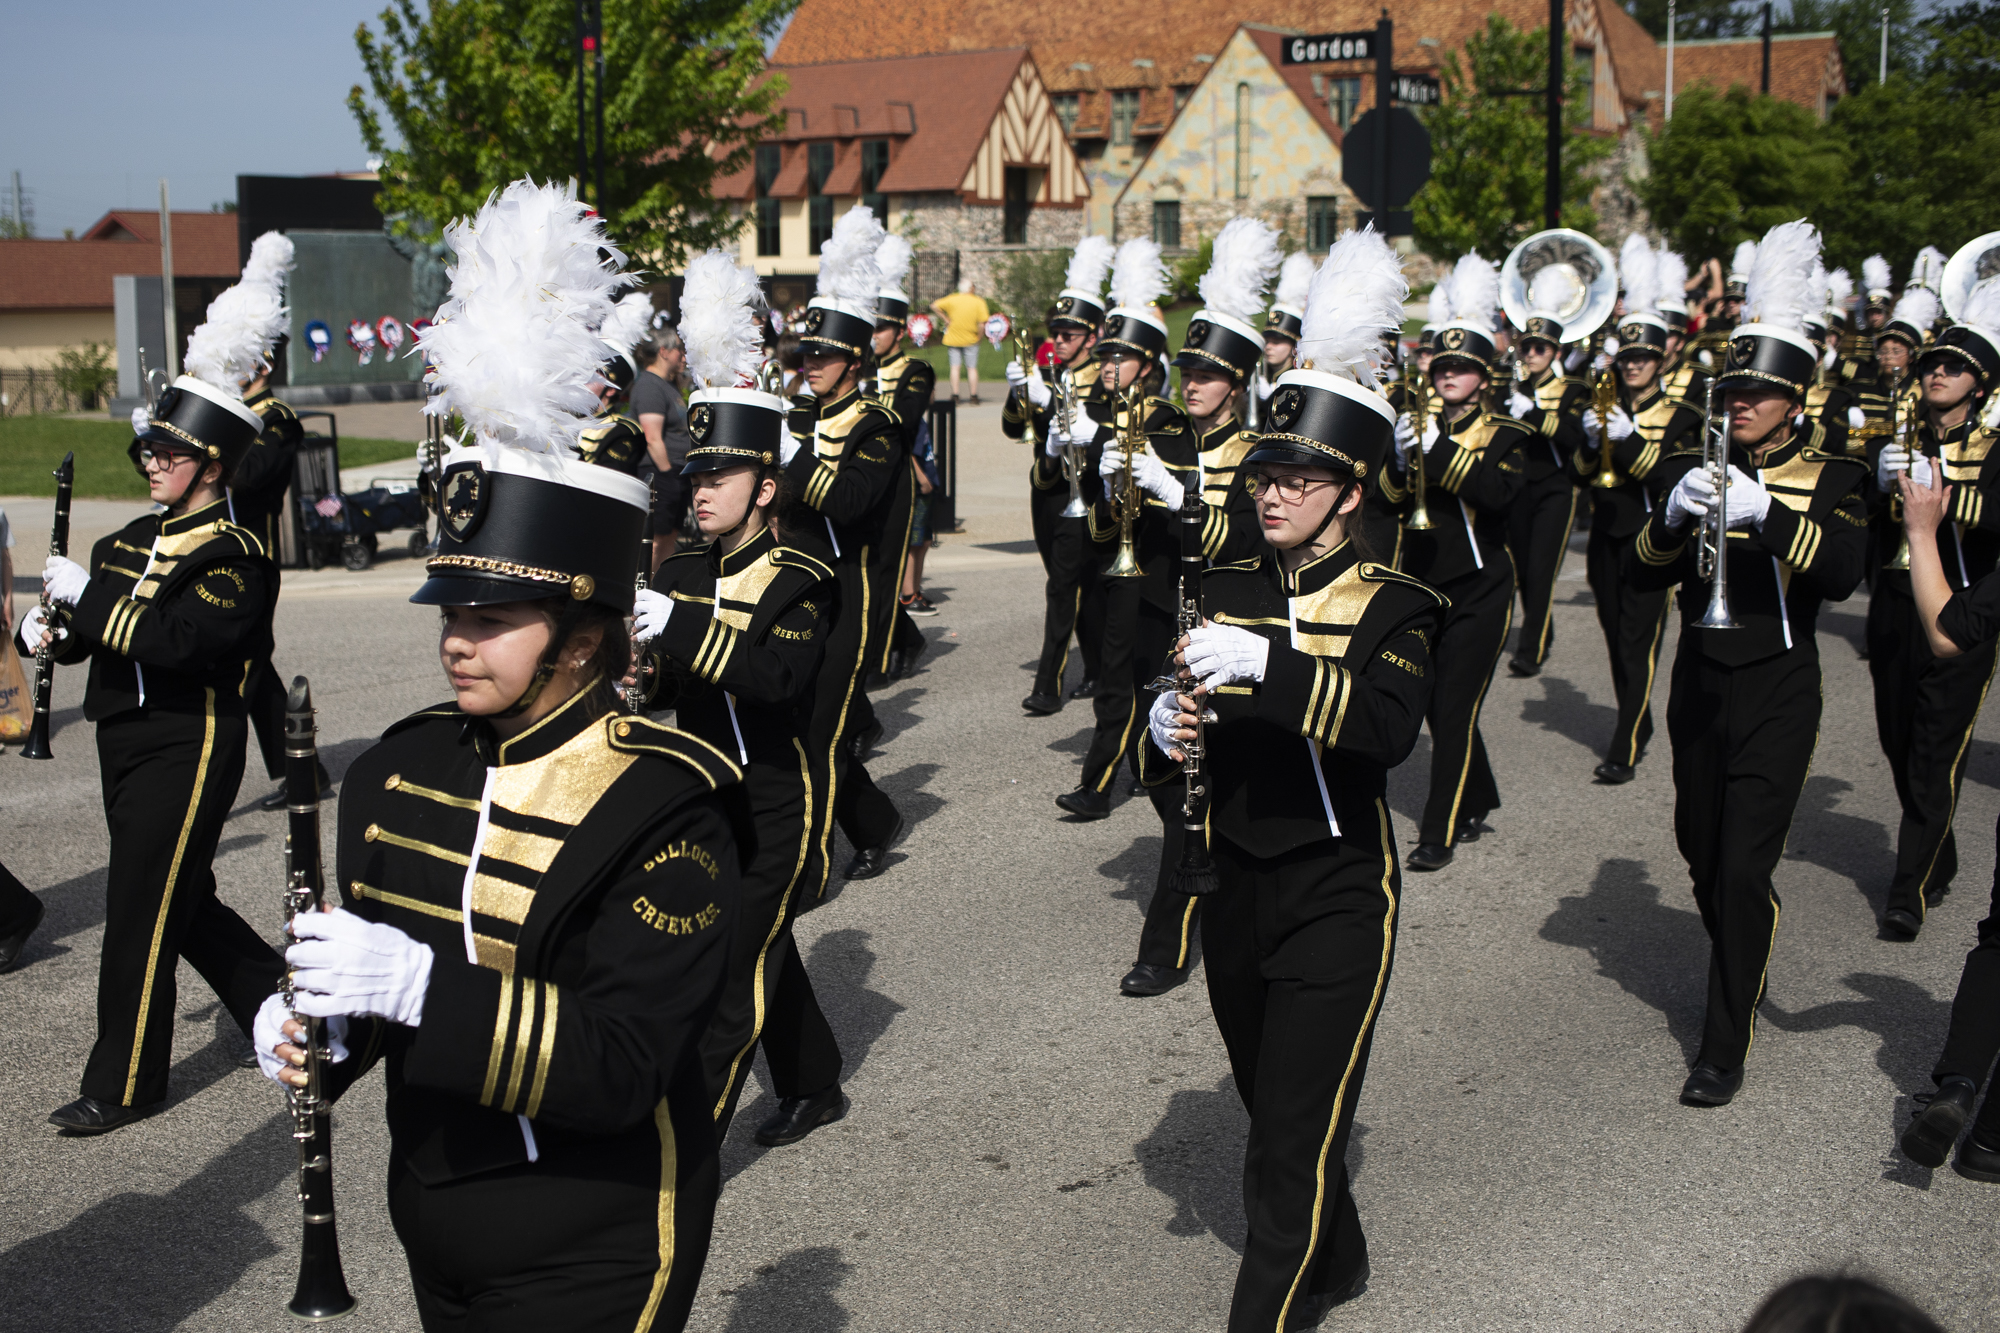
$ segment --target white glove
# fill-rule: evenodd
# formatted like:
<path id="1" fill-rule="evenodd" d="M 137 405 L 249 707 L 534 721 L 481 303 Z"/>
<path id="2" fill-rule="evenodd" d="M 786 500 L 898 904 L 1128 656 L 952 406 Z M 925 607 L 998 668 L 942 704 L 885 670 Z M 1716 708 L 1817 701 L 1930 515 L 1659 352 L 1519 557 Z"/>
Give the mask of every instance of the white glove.
<path id="1" fill-rule="evenodd" d="M 802 443 L 797 436 L 786 430 L 781 432 L 779 446 L 780 468 L 790 466 L 802 447 Z"/>
<path id="2" fill-rule="evenodd" d="M 19 641 L 27 655 L 32 656 L 38 649 L 40 638 L 47 627 L 43 608 L 37 603 L 23 615 L 19 628 Z M 57 646 L 69 636 L 67 629 L 57 625 L 54 639 Z"/>
<path id="3" fill-rule="evenodd" d="M 1204 624 L 1189 632 L 1189 645 L 1182 654 L 1186 667 L 1208 689 L 1239 681 L 1261 682 L 1266 671 L 1270 641 L 1242 627 Z"/>
<path id="4" fill-rule="evenodd" d="M 43 584 L 52 600 L 74 606 L 89 582 L 89 575 L 82 566 L 62 556 L 50 555 L 46 560 L 43 575 Z"/>
<path id="5" fill-rule="evenodd" d="M 1726 519 L 1727 526 L 1734 527 L 1744 523 L 1760 528 L 1768 512 L 1771 502 L 1770 494 L 1759 480 L 1749 477 L 1733 465 L 1729 468 Z"/>
<path id="6" fill-rule="evenodd" d="M 1161 500 L 1169 509 L 1178 510 L 1185 500 L 1185 488 L 1168 470 L 1162 460 L 1149 450 L 1135 455 L 1133 460 L 1135 480 L 1143 491 Z"/>
<path id="7" fill-rule="evenodd" d="M 1124 451 L 1113 443 L 1102 450 L 1098 469 L 1100 476 L 1108 481 L 1121 473 L 1124 466 Z"/>
<path id="8" fill-rule="evenodd" d="M 1161 692 L 1156 698 L 1149 712 L 1149 734 L 1156 747 L 1164 754 L 1171 756 L 1180 744 L 1172 733 L 1182 728 L 1178 720 L 1180 712 L 1176 691 Z"/>
<path id="9" fill-rule="evenodd" d="M 286 950 L 286 960 L 293 970 L 298 1012 L 324 1017 L 349 1014 L 378 1016 L 406 1026 L 420 1026 L 427 983 L 435 960 L 433 951 L 396 928 L 367 921 L 341 908 L 331 912 L 303 914 L 294 918 L 289 930 L 297 941 Z"/>
<path id="10" fill-rule="evenodd" d="M 670 596 L 648 589 L 636 592 L 634 609 L 635 617 L 632 634 L 635 641 L 656 639 L 667 626 L 674 604 Z"/>
<path id="11" fill-rule="evenodd" d="M 1519 418 L 1536 407 L 1535 401 L 1517 388 L 1510 391 L 1508 402 L 1508 409 L 1509 415 Z"/>
<path id="12" fill-rule="evenodd" d="M 1878 487 L 1886 494 L 1896 494 L 1895 473 L 1907 471 L 1915 483 L 1928 487 L 1931 483 L 1932 469 L 1929 457 L 1921 454 L 1912 455 L 1908 449 L 1901 445 L 1891 444 L 1884 447 L 1878 455 L 1877 472 Z"/>
<path id="13" fill-rule="evenodd" d="M 1267 380 L 1259 376 L 1255 381 L 1256 392 L 1260 401 L 1267 401 L 1275 391 L 1276 385 L 1275 380 Z"/>
<path id="14" fill-rule="evenodd" d="M 1006 376 L 1011 387 L 1023 389 L 1026 398 L 1035 408 L 1046 407 L 1052 399 L 1052 392 L 1040 375 L 1039 368 L 1032 372 L 1024 370 L 1018 361 L 1008 361 L 1006 368 Z"/>
<path id="15" fill-rule="evenodd" d="M 1066 448 L 1074 442 L 1064 429 L 1060 421 L 1051 417 L 1048 431 L 1043 447 L 1045 453 L 1052 458 L 1060 458 Z"/>
<path id="16" fill-rule="evenodd" d="M 1409 413 L 1399 415 L 1396 427 L 1396 443 L 1399 467 L 1407 471 L 1410 456 L 1418 444 Z M 1439 437 L 1439 430 L 1436 420 L 1428 422 L 1422 437 L 1422 446 L 1426 453 Z"/>
<path id="17" fill-rule="evenodd" d="M 252 1040 L 261 1071 L 265 1077 L 284 1086 L 278 1076 L 288 1069 L 296 1069 L 274 1053 L 276 1045 L 295 1043 L 282 1032 L 283 1024 L 292 1017 L 281 993 L 272 993 L 262 1004 L 253 1021 Z M 346 1040 L 349 1020 L 343 1015 L 324 1019 L 324 1031 L 332 1063 L 340 1063 L 349 1056 Z"/>
<path id="18" fill-rule="evenodd" d="M 1848 425 L 1850 429 L 1861 429 L 1866 423 L 1866 416 L 1862 409 L 1857 406 L 1852 406 L 1848 409 L 1847 416 Z"/>
<path id="19" fill-rule="evenodd" d="M 1625 440 L 1634 432 L 1635 423 L 1622 406 L 1613 409 L 1609 419 L 1609 438 L 1614 444 Z M 1583 425 L 1586 436 L 1593 448 L 1600 448 L 1603 429 L 1597 414 L 1593 409 L 1583 413 Z"/>
<path id="20" fill-rule="evenodd" d="M 1690 520 L 1705 517 L 1713 505 L 1716 491 L 1713 479 L 1705 468 L 1697 467 L 1682 477 L 1667 497 L 1665 521 L 1668 527 L 1675 530 L 1686 527 Z"/>

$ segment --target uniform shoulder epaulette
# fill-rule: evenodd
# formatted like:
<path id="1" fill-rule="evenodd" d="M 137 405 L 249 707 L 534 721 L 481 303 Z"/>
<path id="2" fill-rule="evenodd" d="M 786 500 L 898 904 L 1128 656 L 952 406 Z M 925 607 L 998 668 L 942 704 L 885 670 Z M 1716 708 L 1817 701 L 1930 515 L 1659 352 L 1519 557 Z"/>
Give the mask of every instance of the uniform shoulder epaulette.
<path id="1" fill-rule="evenodd" d="M 887 400 L 871 395 L 863 394 L 860 399 L 867 407 L 878 412 L 889 420 L 892 424 L 901 425 L 901 417 Z"/>
<path id="2" fill-rule="evenodd" d="M 1449 598 L 1423 581 L 1384 565 L 1365 561 L 1360 567 L 1359 574 L 1364 581 L 1386 583 L 1395 583 L 1416 589 L 1429 596 L 1441 607 L 1450 607 Z"/>
<path id="3" fill-rule="evenodd" d="M 742 773 L 738 765 L 718 748 L 685 731 L 642 717 L 613 715 L 605 719 L 606 737 L 610 747 L 624 753 L 650 754 L 676 762 L 693 772 L 714 790 L 741 781 Z"/>
<path id="4" fill-rule="evenodd" d="M 690 547 L 681 547 L 663 560 L 655 568 L 655 575 L 671 566 L 687 562 L 705 560 L 709 544 L 704 542 Z"/>
<path id="5" fill-rule="evenodd" d="M 296 411 L 282 399 L 272 396 L 259 403 L 255 409 L 262 415 L 273 415 L 286 419 L 297 420 Z"/>
<path id="6" fill-rule="evenodd" d="M 771 555 L 774 564 L 801 569 L 824 581 L 831 581 L 836 577 L 832 568 L 824 562 L 806 552 L 790 546 L 780 545 L 774 548 Z"/>
<path id="7" fill-rule="evenodd" d="M 1495 412 L 1490 414 L 1496 424 L 1512 426 L 1532 435 L 1536 430 L 1520 419 L 1500 413 Z"/>
<path id="8" fill-rule="evenodd" d="M 1213 563 L 1203 573 L 1210 574 L 1226 572 L 1239 573 L 1255 572 L 1261 567 L 1263 556 L 1255 556 L 1244 560 Z"/>
<path id="9" fill-rule="evenodd" d="M 1807 444 L 1801 447 L 1800 457 L 1814 462 L 1835 462 L 1856 463 L 1864 467 L 1866 463 L 1847 454 L 1829 451 L 1815 444 Z"/>
<path id="10" fill-rule="evenodd" d="M 260 557 L 267 555 L 262 542 L 251 530 L 227 521 L 221 521 L 216 524 L 216 533 L 219 538 L 235 540 L 241 547 L 244 554 Z"/>
<path id="11" fill-rule="evenodd" d="M 423 724 L 443 719 L 463 720 L 466 716 L 455 703 L 438 705 L 418 711 L 391 724 L 382 734 L 383 740 Z"/>

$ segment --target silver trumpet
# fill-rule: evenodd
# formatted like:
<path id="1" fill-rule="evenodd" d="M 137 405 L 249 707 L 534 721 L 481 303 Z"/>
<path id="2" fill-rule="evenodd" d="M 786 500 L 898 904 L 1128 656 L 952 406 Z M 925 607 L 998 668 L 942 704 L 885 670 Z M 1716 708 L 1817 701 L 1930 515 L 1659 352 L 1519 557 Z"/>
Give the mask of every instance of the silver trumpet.
<path id="1" fill-rule="evenodd" d="M 1732 616 L 1727 597 L 1727 499 L 1729 463 L 1728 425 L 1717 409 L 1717 379 L 1711 376 L 1708 384 L 1701 467 L 1711 474 L 1717 491 L 1711 511 L 1701 519 L 1696 560 L 1697 576 L 1710 582 L 1710 599 L 1698 625 L 1706 629 L 1735 629 L 1743 626 Z"/>
<path id="2" fill-rule="evenodd" d="M 1073 378 L 1073 371 L 1066 367 L 1058 375 L 1055 387 L 1055 407 L 1066 437 L 1072 441 L 1064 450 L 1063 467 L 1070 486 L 1070 497 L 1060 516 L 1065 518 L 1084 518 L 1088 511 L 1082 495 L 1082 476 L 1087 463 L 1087 446 L 1075 441 L 1073 437 L 1080 409 Z"/>

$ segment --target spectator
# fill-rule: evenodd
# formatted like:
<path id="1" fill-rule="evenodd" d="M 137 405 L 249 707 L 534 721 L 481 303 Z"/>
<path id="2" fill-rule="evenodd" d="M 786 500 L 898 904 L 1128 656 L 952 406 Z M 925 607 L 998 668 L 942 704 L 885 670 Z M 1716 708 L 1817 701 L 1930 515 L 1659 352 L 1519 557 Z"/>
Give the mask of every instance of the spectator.
<path id="1" fill-rule="evenodd" d="M 689 503 L 689 490 L 680 472 L 690 445 L 686 407 L 676 384 L 686 362 L 679 334 L 672 328 L 657 330 L 650 341 L 640 343 L 634 355 L 644 368 L 634 381 L 629 396 L 630 410 L 645 434 L 648 455 L 656 472 L 651 479 L 652 505 L 650 529 L 654 567 L 674 553 Z"/>
<path id="2" fill-rule="evenodd" d="M 930 310 L 947 320 L 947 329 L 943 340 L 948 360 L 952 396 L 955 403 L 959 397 L 959 373 L 962 366 L 969 378 L 971 404 L 979 404 L 978 355 L 983 326 L 991 314 L 987 303 L 977 295 L 974 284 L 970 278 L 960 281 L 958 291 L 932 303 Z"/>
<path id="3" fill-rule="evenodd" d="M 935 539 L 930 517 L 934 495 L 940 483 L 928 420 L 919 425 L 911 458 L 916 487 L 900 602 L 903 611 L 912 616 L 934 616 L 938 614 L 934 605 L 922 594 L 922 580 L 925 555 Z"/>
<path id="4" fill-rule="evenodd" d="M 12 550 L 15 544 L 10 523 L 4 510 L 0 508 L 0 630 L 11 636 L 13 623 L 12 604 L 14 574 Z"/>
<path id="5" fill-rule="evenodd" d="M 1941 1326 L 1904 1298 L 1868 1280 L 1859 1277 L 1813 1275 L 1792 1280 L 1771 1294 L 1745 1327 L 1744 1333 L 1943 1333 Z"/>
<path id="6" fill-rule="evenodd" d="M 798 334 L 789 330 L 778 339 L 776 353 L 779 364 L 785 376 L 783 394 L 788 397 L 806 391 L 805 386 L 802 346 Z"/>

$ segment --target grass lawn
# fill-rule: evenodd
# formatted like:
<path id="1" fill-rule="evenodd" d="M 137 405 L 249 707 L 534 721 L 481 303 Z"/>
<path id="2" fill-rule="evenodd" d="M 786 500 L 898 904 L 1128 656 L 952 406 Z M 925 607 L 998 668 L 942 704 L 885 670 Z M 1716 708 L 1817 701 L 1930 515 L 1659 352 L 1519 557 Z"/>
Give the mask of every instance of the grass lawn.
<path id="1" fill-rule="evenodd" d="M 144 500 L 148 490 L 126 454 L 133 435 L 128 423 L 55 416 L 0 417 L 0 494 L 53 497 L 56 488 L 52 473 L 66 451 L 76 452 L 75 493 L 78 497 Z M 342 467 L 364 466 L 408 459 L 414 448 L 407 442 L 371 439 L 342 439 L 339 446 Z"/>

